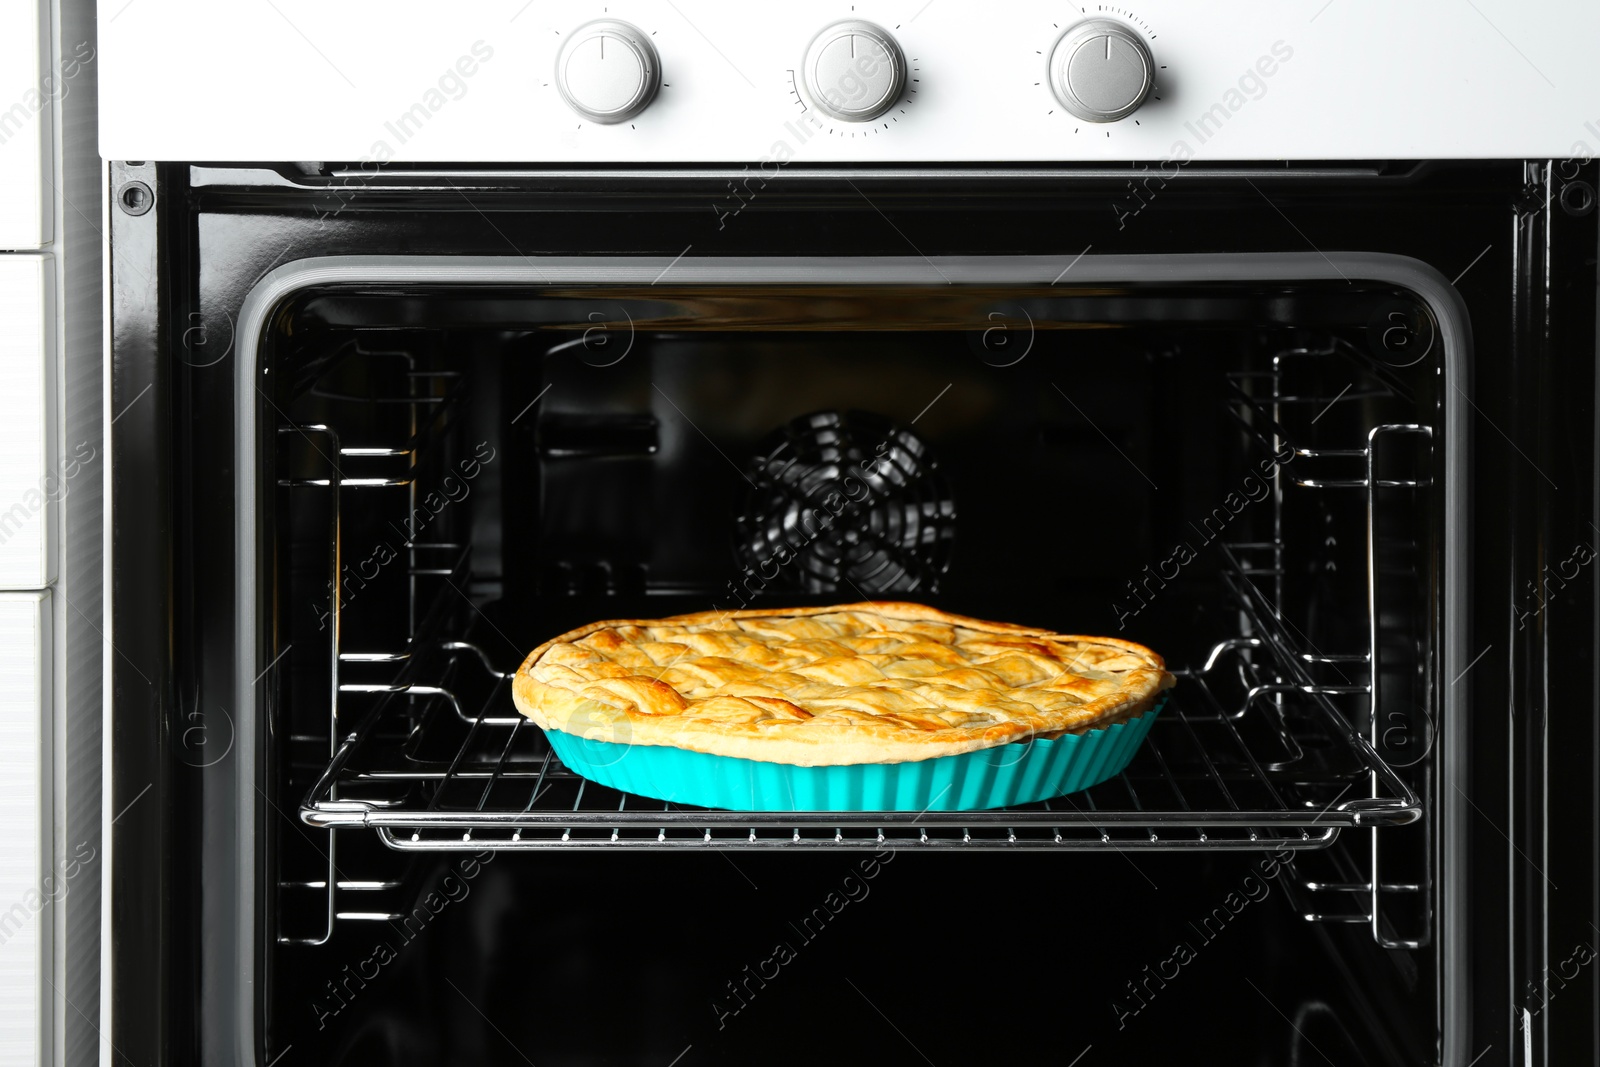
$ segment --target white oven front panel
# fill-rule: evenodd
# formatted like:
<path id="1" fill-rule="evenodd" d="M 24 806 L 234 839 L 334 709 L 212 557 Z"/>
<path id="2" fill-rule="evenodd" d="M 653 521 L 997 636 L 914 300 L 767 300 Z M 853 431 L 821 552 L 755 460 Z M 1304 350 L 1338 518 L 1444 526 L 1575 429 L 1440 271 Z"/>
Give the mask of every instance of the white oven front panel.
<path id="1" fill-rule="evenodd" d="M 1600 66 L 1591 54 L 1600 34 L 1600 3 L 1497 0 L 1236 0 L 1227 4 L 1137 0 L 1135 6 L 958 0 L 862 0 L 854 4 L 758 4 L 740 0 L 614 0 L 557 4 L 536 0 L 472 0 L 468 2 L 99 0 L 101 155 L 122 160 L 606 163 L 733 162 L 775 173 L 789 163 L 1036 161 L 1353 159 L 1591 157 L 1600 145 Z M 1142 93 L 1143 103 L 1113 122 L 1079 118 L 1068 106 L 1112 115 Z M 1115 32 L 1081 35 L 1055 48 L 1079 23 L 1109 21 Z M 842 79 L 853 100 L 822 99 Z M 866 22 L 822 36 L 825 27 L 851 20 Z M 578 33 L 595 19 L 610 25 Z"/>

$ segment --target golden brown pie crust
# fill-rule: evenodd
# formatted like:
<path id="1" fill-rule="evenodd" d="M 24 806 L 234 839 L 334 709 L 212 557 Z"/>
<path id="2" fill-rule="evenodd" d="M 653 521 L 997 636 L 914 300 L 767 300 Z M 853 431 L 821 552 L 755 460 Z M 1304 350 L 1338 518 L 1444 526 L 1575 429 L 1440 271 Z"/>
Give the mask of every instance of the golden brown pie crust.
<path id="1" fill-rule="evenodd" d="M 516 708 L 540 726 L 603 741 L 672 746 L 708 753 L 803 766 L 906 762 L 984 749 L 1025 739 L 1093 729 L 1136 716 L 1153 706 L 1159 693 L 1175 683 L 1160 657 L 1142 645 L 1110 638 L 1076 636 L 958 616 L 910 603 L 862 603 L 827 607 L 699 613 L 664 619 L 596 622 L 562 635 L 534 649 L 513 677 Z"/>

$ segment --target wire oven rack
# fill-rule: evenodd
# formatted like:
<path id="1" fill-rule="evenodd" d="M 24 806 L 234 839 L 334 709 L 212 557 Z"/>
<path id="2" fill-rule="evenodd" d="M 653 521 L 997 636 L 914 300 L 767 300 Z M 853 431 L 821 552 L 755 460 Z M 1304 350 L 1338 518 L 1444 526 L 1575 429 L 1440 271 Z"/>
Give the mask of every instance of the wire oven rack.
<path id="1" fill-rule="evenodd" d="M 1250 600 L 1240 602 L 1255 618 L 1255 635 L 1220 642 L 1199 668 L 1185 671 L 1139 755 L 1124 773 L 1083 793 L 1014 808 L 964 813 L 762 813 L 700 809 L 624 794 L 577 777 L 555 758 L 541 730 L 516 712 L 509 697 L 509 675 L 496 669 L 481 647 L 450 639 L 408 659 L 391 682 L 340 684 L 342 713 L 368 705 L 303 803 L 301 817 L 314 827 L 373 827 L 391 848 L 416 850 L 573 848 L 588 849 L 748 848 L 803 849 L 906 847 L 947 850 L 1101 849 L 1309 849 L 1327 846 L 1342 828 L 1405 824 L 1420 816 L 1420 800 L 1306 673 L 1284 627 Z M 417 677 L 430 663 L 439 674 L 432 680 Z M 1261 546 L 1237 546 L 1231 552 L 1249 554 Z M 467 692 L 485 693 L 470 707 Z"/>

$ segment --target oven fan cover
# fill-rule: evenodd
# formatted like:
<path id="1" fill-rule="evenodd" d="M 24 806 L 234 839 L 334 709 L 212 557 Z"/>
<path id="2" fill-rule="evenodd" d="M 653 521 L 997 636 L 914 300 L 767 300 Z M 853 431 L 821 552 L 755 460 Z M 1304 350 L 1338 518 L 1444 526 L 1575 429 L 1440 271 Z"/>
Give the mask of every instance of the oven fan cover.
<path id="1" fill-rule="evenodd" d="M 910 429 L 876 413 L 823 411 L 794 419 L 762 440 L 744 470 L 746 485 L 737 509 L 735 550 L 747 590 L 782 590 L 861 597 L 889 593 L 934 593 L 951 563 L 957 512 L 950 488 L 929 446 Z"/>

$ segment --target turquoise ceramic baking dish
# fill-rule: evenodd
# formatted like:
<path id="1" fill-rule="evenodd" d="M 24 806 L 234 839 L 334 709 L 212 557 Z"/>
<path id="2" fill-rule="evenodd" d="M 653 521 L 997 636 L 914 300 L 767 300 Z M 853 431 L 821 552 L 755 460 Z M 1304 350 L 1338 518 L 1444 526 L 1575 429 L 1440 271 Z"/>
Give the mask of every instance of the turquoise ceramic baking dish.
<path id="1" fill-rule="evenodd" d="M 649 746 L 594 740 L 553 730 L 546 732 L 556 756 L 572 771 L 596 783 L 633 794 L 686 805 L 745 811 L 960 811 L 990 809 L 1043 800 L 1086 789 L 1120 773 L 1128 765 L 1165 703 L 1164 697 L 1144 715 L 1102 729 L 913 762 L 805 767 L 708 754 L 665 746 Z"/>

